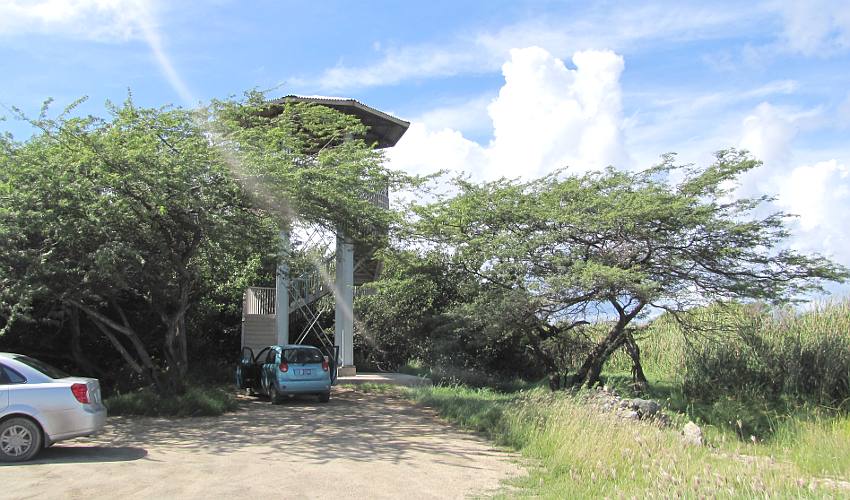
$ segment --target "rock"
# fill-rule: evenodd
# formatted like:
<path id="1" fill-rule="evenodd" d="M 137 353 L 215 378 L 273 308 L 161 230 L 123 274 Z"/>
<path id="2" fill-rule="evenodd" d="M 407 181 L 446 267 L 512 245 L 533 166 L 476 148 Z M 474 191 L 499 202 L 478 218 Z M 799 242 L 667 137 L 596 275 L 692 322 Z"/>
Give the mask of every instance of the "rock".
<path id="1" fill-rule="evenodd" d="M 684 427 L 682 431 L 683 440 L 687 445 L 702 446 L 703 444 L 703 436 L 701 428 L 691 421 L 689 421 Z"/>
<path id="2" fill-rule="evenodd" d="M 640 416 L 638 412 L 633 410 L 631 411 L 622 411 L 618 413 L 618 416 L 625 419 L 632 420 L 639 420 Z"/>
<path id="3" fill-rule="evenodd" d="M 666 428 L 671 426 L 671 420 L 669 416 L 663 413 L 659 412 L 653 418 L 656 423 L 662 428 Z"/>
<path id="4" fill-rule="evenodd" d="M 630 400 L 629 407 L 638 412 L 642 418 L 650 418 L 660 411 L 661 407 L 656 401 L 637 398 Z"/>

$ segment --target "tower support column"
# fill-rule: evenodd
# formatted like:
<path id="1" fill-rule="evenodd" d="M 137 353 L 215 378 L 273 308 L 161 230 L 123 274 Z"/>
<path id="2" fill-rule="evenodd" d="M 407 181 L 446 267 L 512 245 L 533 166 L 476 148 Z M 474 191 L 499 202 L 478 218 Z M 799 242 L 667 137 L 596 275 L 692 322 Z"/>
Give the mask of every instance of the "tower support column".
<path id="1" fill-rule="evenodd" d="M 354 289 L 354 245 L 346 240 L 343 234 L 338 232 L 336 246 L 335 299 L 335 345 L 339 346 L 341 361 L 339 376 L 349 376 L 357 374 L 354 364 L 353 347 L 354 321 L 353 307 Z"/>
<path id="2" fill-rule="evenodd" d="M 290 280 L 289 271 L 289 267 L 287 259 L 290 246 L 290 236 L 288 231 L 284 229 L 280 231 L 279 236 L 282 255 L 276 272 L 275 301 L 275 311 L 276 345 L 285 345 L 289 343 L 289 286 Z"/>

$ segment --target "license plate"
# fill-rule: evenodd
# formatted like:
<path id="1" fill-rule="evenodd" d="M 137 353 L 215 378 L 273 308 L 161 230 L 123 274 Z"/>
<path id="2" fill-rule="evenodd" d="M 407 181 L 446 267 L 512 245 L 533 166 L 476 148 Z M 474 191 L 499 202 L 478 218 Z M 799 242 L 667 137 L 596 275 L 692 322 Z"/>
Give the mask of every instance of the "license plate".
<path id="1" fill-rule="evenodd" d="M 311 375 L 312 371 L 311 369 L 303 369 L 302 372 L 303 375 Z"/>

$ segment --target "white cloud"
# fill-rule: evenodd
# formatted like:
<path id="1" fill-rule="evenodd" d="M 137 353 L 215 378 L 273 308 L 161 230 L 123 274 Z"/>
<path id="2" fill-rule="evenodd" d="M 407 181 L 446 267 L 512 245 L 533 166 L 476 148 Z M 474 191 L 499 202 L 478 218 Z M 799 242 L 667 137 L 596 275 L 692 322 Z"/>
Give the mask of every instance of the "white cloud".
<path id="1" fill-rule="evenodd" d="M 486 147 L 467 139 L 458 131 L 448 128 L 433 128 L 423 123 L 415 123 L 400 142 L 388 155 L 393 167 L 416 173 L 425 173 L 443 169 L 466 172 L 479 179 L 492 179 L 504 176 L 530 178 L 543 175 L 557 168 L 568 166 L 575 172 L 612 165 L 624 166 L 628 159 L 623 147 L 620 78 L 624 59 L 610 51 L 578 51 L 573 58 L 576 69 L 568 69 L 563 62 L 539 47 L 511 50 L 510 60 L 503 65 L 505 81 L 498 95 L 487 108 L 493 127 L 493 139 Z"/>
<path id="2" fill-rule="evenodd" d="M 437 129 L 431 129 L 423 123 L 414 121 L 397 146 L 388 151 L 387 155 L 392 167 L 413 174 L 428 174 L 443 170 L 447 170 L 457 173 L 481 169 L 486 163 L 484 148 L 477 143 L 464 138 L 460 132 L 449 128 Z"/>
<path id="3" fill-rule="evenodd" d="M 676 151 L 683 162 L 706 164 L 712 162 L 714 151 L 739 144 L 742 136 L 741 107 L 750 107 L 759 100 L 769 97 L 791 95 L 799 89 L 799 83 L 794 80 L 774 80 L 749 88 L 716 88 L 709 91 L 683 91 L 674 86 L 668 86 L 637 92 L 626 92 L 623 98 L 634 110 L 625 118 L 626 148 L 635 164 L 644 167 L 654 164 L 662 152 Z M 748 139 L 746 147 L 750 147 L 753 141 Z"/>
<path id="4" fill-rule="evenodd" d="M 448 128 L 460 131 L 467 134 L 490 134 L 492 130 L 488 113 L 488 107 L 493 98 L 492 93 L 467 100 L 446 105 L 426 111 L 418 117 L 413 119 L 414 122 L 421 123 L 433 130 Z"/>
<path id="5" fill-rule="evenodd" d="M 775 7 L 783 17 L 784 23 L 783 41 L 788 50 L 808 56 L 823 56 L 838 51 L 850 49 L 850 6 L 844 0 L 810 0 L 804 1 L 790 0 L 773 3 Z"/>
<path id="6" fill-rule="evenodd" d="M 451 76 L 461 73 L 488 70 L 489 66 L 482 61 L 475 52 L 426 45 L 424 46 L 412 46 L 386 50 L 382 59 L 377 63 L 361 67 L 349 67 L 341 64 L 326 70 L 318 78 L 287 78 L 290 84 L 320 89 L 327 92 L 338 92 L 346 89 L 390 85 L 396 84 L 406 80 L 423 77 L 440 77 Z"/>
<path id="7" fill-rule="evenodd" d="M 163 40 L 156 23 L 157 4 L 155 0 L 0 0 L 0 36 L 10 36 L 30 34 L 57 35 L 73 38 L 100 41 L 125 41 L 139 38 L 147 43 L 157 65 L 168 82 L 186 105 L 192 106 L 197 104 L 197 100 L 173 64 L 164 46 Z"/>
<path id="8" fill-rule="evenodd" d="M 518 47 L 539 46 L 556 55 L 569 54 L 598 47 L 606 47 L 620 51 L 630 49 L 639 43 L 678 42 L 717 37 L 724 33 L 738 33 L 743 23 L 764 14 L 760 9 L 736 5 L 734 9 L 697 5 L 683 5 L 679 2 L 655 3 L 649 4 L 630 3 L 613 9 L 607 2 L 571 8 L 568 16 L 551 13 L 546 18 L 531 18 L 494 30 L 473 30 L 446 39 L 440 44 L 403 45 L 384 49 L 382 57 L 374 62 L 356 66 L 341 63 L 315 76 L 285 78 L 293 85 L 329 92 L 340 92 L 367 87 L 393 85 L 412 79 L 439 78 L 465 74 L 479 74 L 497 71 L 512 49 Z"/>
<path id="9" fill-rule="evenodd" d="M 505 84 L 489 107 L 489 112 L 494 128 L 494 138 L 487 151 L 493 176 L 538 176 L 559 167 L 569 166 L 579 170 L 604 167 L 610 164 L 624 166 L 626 158 L 622 145 L 621 93 L 619 79 L 624 67 L 623 58 L 609 51 L 591 51 L 577 52 L 572 59 L 577 69 L 568 69 L 561 60 L 538 47 L 511 50 L 511 58 L 503 67 Z"/>
<path id="10" fill-rule="evenodd" d="M 101 41 L 126 40 L 143 37 L 139 23 L 140 18 L 148 18 L 154 6 L 152 0 L 0 0 L 0 36 L 9 36 L 31 34 L 61 35 L 75 38 Z"/>
<path id="11" fill-rule="evenodd" d="M 844 264 L 850 264 L 850 240 L 847 236 L 844 223 L 850 216 L 850 169 L 838 159 L 801 164 L 794 155 L 793 143 L 798 131 L 816 121 L 821 113 L 819 109 L 801 111 L 780 108 L 767 103 L 762 103 L 742 120 L 740 147 L 750 150 L 755 157 L 764 161 L 764 165 L 743 175 L 738 194 L 750 196 L 764 194 L 776 195 L 774 207 L 797 216 L 790 224 L 793 233 L 789 244 L 798 250 L 825 254 Z"/>
<path id="12" fill-rule="evenodd" d="M 850 239 L 846 231 L 846 222 L 850 216 L 850 168 L 834 159 L 809 165 L 802 165 L 793 169 L 785 175 L 777 177 L 778 191 L 777 204 L 789 213 L 797 215 L 798 219 L 792 226 L 795 231 L 793 245 L 802 250 L 824 253 L 846 265 L 850 263 Z"/>
<path id="13" fill-rule="evenodd" d="M 765 102 L 758 105 L 753 113 L 744 118 L 742 126 L 742 136 L 739 146 L 752 152 L 755 157 L 763 161 L 768 168 L 773 168 L 778 165 L 785 165 L 789 163 L 791 156 L 791 141 L 796 134 L 795 126 L 791 117 Z"/>

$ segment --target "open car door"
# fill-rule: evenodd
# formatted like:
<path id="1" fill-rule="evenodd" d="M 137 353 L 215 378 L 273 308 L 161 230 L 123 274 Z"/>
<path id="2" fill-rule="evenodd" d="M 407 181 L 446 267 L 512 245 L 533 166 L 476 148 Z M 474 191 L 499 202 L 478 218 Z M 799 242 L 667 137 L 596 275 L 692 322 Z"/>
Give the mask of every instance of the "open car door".
<path id="1" fill-rule="evenodd" d="M 236 369 L 236 381 L 238 389 L 245 389 L 252 388 L 255 386 L 258 374 L 258 369 L 256 365 L 253 350 L 249 347 L 243 347 Z"/>
<path id="2" fill-rule="evenodd" d="M 325 354 L 328 358 L 329 369 L 331 377 L 331 385 L 335 384 L 338 376 L 338 370 L 337 370 L 339 363 L 339 346 L 326 346 L 323 350 Z"/>

